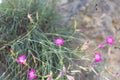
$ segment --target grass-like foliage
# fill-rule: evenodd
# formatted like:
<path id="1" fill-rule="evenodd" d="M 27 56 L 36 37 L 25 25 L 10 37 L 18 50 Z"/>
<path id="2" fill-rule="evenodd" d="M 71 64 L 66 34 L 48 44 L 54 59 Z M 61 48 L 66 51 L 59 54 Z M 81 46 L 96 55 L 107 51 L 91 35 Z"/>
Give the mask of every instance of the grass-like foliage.
<path id="1" fill-rule="evenodd" d="M 83 39 L 87 38 L 87 37 L 82 30 L 77 27 L 77 21 L 73 20 L 74 24 L 70 26 L 72 27 L 63 26 L 59 25 L 62 17 L 58 12 L 56 8 L 57 8 L 56 4 L 58 4 L 58 0 L 4 0 L 0 5 L 0 64 L 1 68 L 0 69 L 4 69 L 1 75 L 1 72 L 0 75 L 0 80 L 53 80 L 78 80 L 76 77 L 76 73 L 82 74 L 87 73 L 90 77 L 94 75 L 99 76 L 102 71 L 99 67 L 98 63 L 102 61 L 104 59 L 102 56 L 101 52 L 98 52 L 103 48 L 108 45 L 109 46 L 113 45 L 115 42 L 114 37 L 110 36 L 104 41 L 106 42 L 101 43 L 94 48 L 96 49 L 90 50 L 92 45 L 89 40 L 82 40 L 83 37 Z"/>
<path id="2" fill-rule="evenodd" d="M 0 75 L 0 80 L 28 80 L 29 77 L 28 72 L 29 70 L 33 69 L 36 71 L 35 73 L 37 76 L 36 80 L 45 80 L 49 77 L 50 71 L 52 75 L 52 71 L 54 73 L 52 78 L 57 78 L 57 79 L 61 76 L 58 76 L 60 71 L 62 70 L 63 66 L 68 67 L 68 63 L 70 62 L 73 51 L 69 49 L 68 44 L 68 42 L 73 38 L 72 35 L 74 34 L 67 31 L 67 34 L 65 28 L 59 28 L 62 27 L 57 24 L 57 23 L 59 16 L 56 11 L 55 8 L 55 0 L 4 0 L 0 5 L 0 61 L 4 67 L 6 67 L 4 74 Z M 59 46 L 55 44 L 54 40 L 59 37 L 63 38 L 65 40 L 64 42 L 65 44 Z M 22 65 L 15 61 L 22 55 L 26 56 L 26 60 L 24 65 L 23 63 Z M 63 77 L 62 80 L 66 79 L 67 78 Z"/>

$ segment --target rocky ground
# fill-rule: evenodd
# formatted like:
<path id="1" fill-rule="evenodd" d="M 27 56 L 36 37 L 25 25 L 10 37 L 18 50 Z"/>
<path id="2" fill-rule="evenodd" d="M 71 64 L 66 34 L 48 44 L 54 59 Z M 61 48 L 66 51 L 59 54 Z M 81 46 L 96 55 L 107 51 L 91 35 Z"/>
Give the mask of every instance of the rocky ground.
<path id="1" fill-rule="evenodd" d="M 63 25 L 66 24 L 70 27 L 73 27 L 76 21 L 77 29 L 78 29 L 82 30 L 85 35 L 87 35 L 88 36 L 83 39 L 79 39 L 81 40 L 76 43 L 78 44 L 73 44 L 74 46 L 78 46 L 79 42 L 80 42 L 87 39 L 88 40 L 94 44 L 97 44 L 103 42 L 107 36 L 112 36 L 117 40 L 119 41 L 120 39 L 120 14 L 120 0 L 60 0 L 59 5 L 59 13 L 63 15 L 64 17 L 61 21 L 61 22 Z M 100 66 L 104 68 L 107 67 L 110 69 L 109 71 L 114 74 L 119 74 L 120 69 L 119 65 L 120 66 L 120 47 L 119 49 L 120 44 L 118 41 L 117 45 L 112 46 L 111 48 L 107 48 L 101 52 L 104 54 L 105 58 L 105 63 L 104 63 Z M 84 76 L 84 77 L 81 78 L 79 75 L 79 79 L 75 79 L 78 80 L 119 80 L 114 76 L 107 73 L 103 73 L 99 79 L 97 78 L 96 77 L 92 79 L 89 77 L 88 78 Z M 79 64 L 79 62 L 78 62 L 75 64 Z M 94 2 L 95 1 L 97 2 Z"/>
<path id="2" fill-rule="evenodd" d="M 104 41 L 104 39 L 108 36 L 114 36 L 114 38 L 119 40 L 120 38 L 120 18 L 120 0 L 59 0 L 57 4 L 58 5 L 57 9 L 59 12 L 59 13 L 63 15 L 63 19 L 60 22 L 60 24 L 64 25 L 68 25 L 69 27 L 73 27 L 73 26 L 76 21 L 77 25 L 77 29 L 78 29 L 82 30 L 87 37 L 77 42 L 77 44 L 82 41 L 88 39 L 86 40 L 90 40 L 92 43 L 96 43 L 97 44 Z M 114 73 L 118 73 L 119 75 L 120 67 L 120 53 L 119 44 L 118 44 L 110 48 L 110 52 L 113 52 L 108 54 L 107 50 L 106 48 L 103 52 L 107 58 L 104 64 L 106 66 L 112 67 L 110 71 Z M 111 79 L 111 76 L 107 74 L 103 75 L 102 76 L 102 77 L 98 79 L 98 78 L 94 77 L 94 75 L 89 75 L 92 73 L 88 74 L 88 77 L 85 75 L 78 74 L 78 78 L 75 80 L 119 80 L 119 79 L 112 77 Z M 3 72 L 2 64 L 0 62 L 0 73 Z M 108 79 L 103 78 L 104 76 L 108 76 Z M 79 46 L 75 44 L 74 46 Z M 80 62 L 76 63 L 77 64 Z M 97 2 L 94 2 L 95 1 Z"/>

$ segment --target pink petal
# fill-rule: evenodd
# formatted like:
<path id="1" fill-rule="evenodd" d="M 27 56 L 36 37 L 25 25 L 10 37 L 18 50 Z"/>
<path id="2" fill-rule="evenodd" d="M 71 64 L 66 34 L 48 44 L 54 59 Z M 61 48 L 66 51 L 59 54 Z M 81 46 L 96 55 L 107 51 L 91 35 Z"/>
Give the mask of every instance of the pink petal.
<path id="1" fill-rule="evenodd" d="M 35 70 L 33 69 L 29 71 L 28 70 L 28 75 L 31 75 L 35 73 Z"/>
<path id="2" fill-rule="evenodd" d="M 112 36 L 108 36 L 110 37 L 106 38 L 106 43 L 112 45 L 114 42 L 115 41 L 113 37 Z"/>
<path id="3" fill-rule="evenodd" d="M 62 38 L 58 38 L 53 41 L 55 42 L 57 46 L 60 46 L 64 44 L 64 40 Z"/>
<path id="4" fill-rule="evenodd" d="M 26 56 L 25 55 L 19 56 L 18 60 L 19 59 L 20 60 L 26 60 Z"/>
<path id="5" fill-rule="evenodd" d="M 71 75 L 67 75 L 68 80 L 76 80 L 73 78 L 75 77 Z"/>
<path id="6" fill-rule="evenodd" d="M 97 62 L 99 62 L 103 59 L 102 58 L 101 54 L 96 52 L 95 55 L 95 60 L 93 61 Z"/>
<path id="7" fill-rule="evenodd" d="M 63 66 L 63 72 L 66 73 L 67 71 L 65 66 Z"/>
<path id="8" fill-rule="evenodd" d="M 32 70 L 28 71 L 29 79 L 30 80 L 37 78 L 37 74 L 36 76 L 35 71 L 33 68 Z"/>
<path id="9" fill-rule="evenodd" d="M 101 42 L 98 47 L 99 47 L 101 50 L 104 46 Z"/>
<path id="10" fill-rule="evenodd" d="M 26 56 L 24 55 L 22 55 L 18 57 L 18 61 L 17 59 L 16 62 L 21 64 L 25 64 L 26 60 Z"/>

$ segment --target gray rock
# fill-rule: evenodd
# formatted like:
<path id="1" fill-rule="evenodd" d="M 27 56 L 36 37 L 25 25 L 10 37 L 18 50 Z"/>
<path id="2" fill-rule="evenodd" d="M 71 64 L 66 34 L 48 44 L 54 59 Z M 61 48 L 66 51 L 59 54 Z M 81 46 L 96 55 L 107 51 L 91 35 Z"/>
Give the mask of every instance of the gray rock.
<path id="1" fill-rule="evenodd" d="M 79 29 L 79 28 L 84 30 L 84 32 L 91 41 L 94 41 L 99 43 L 104 41 L 106 37 L 110 36 L 114 36 L 115 39 L 119 39 L 120 42 L 120 21 L 119 23 L 120 19 L 120 0 L 96 0 L 97 5 L 93 3 L 93 0 L 60 0 L 62 1 L 59 6 L 58 8 L 58 12 L 63 16 L 63 18 L 60 23 L 60 24 L 62 23 L 63 25 L 69 23 L 68 25 L 71 27 L 71 26 L 75 26 L 74 25 L 72 21 L 76 20 L 77 24 L 77 28 Z M 119 60 L 120 55 L 117 53 L 120 53 L 120 50 L 117 50 L 113 48 L 117 46 L 115 44 L 114 47 L 110 50 L 114 53 L 110 55 L 107 54 L 107 48 L 104 52 L 106 51 L 105 55 L 104 53 L 103 53 L 106 59 L 104 60 L 110 60 L 107 62 L 108 61 L 103 62 L 105 63 L 99 66 L 103 68 L 106 66 L 106 67 L 110 67 L 110 65 L 113 69 L 110 70 L 111 72 L 116 73 L 120 70 L 119 68 L 120 58 Z M 94 80 L 107 80 L 107 76 L 109 79 L 110 80 L 119 80 L 119 79 L 112 77 L 110 74 L 106 73 L 105 74 L 101 74 L 101 76 L 100 77 L 96 77 Z M 76 79 L 79 80 L 90 80 L 88 79 Z M 118 49 L 120 49 L 119 46 L 120 46 L 119 44 Z M 74 45 L 79 45 L 80 44 L 76 44 Z M 72 44 L 73 47 L 74 44 Z M 76 63 L 77 64 L 80 62 Z M 80 42 L 79 40 L 78 42 Z M 92 80 L 94 79 L 90 79 Z M 105 78 L 106 76 L 106 79 Z"/>
<path id="2" fill-rule="evenodd" d="M 66 24 L 69 20 L 69 19 L 84 9 L 89 3 L 90 2 L 93 0 L 60 0 L 58 8 L 58 12 L 63 16 L 63 19 L 61 21 L 62 24 Z"/>

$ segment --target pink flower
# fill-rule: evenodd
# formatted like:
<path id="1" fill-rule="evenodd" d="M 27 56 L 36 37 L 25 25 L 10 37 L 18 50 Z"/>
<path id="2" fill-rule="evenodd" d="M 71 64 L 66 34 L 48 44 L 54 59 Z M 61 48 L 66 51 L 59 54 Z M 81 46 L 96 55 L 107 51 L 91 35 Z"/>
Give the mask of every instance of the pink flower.
<path id="1" fill-rule="evenodd" d="M 95 58 L 94 61 L 96 62 L 100 62 L 102 59 L 102 57 L 100 53 L 96 52 L 95 54 Z"/>
<path id="2" fill-rule="evenodd" d="M 63 76 L 67 71 L 65 66 L 63 66 L 63 70 L 59 73 L 59 76 Z"/>
<path id="3" fill-rule="evenodd" d="M 57 46 L 60 46 L 64 44 L 64 39 L 60 38 L 58 38 L 53 41 L 55 42 Z"/>
<path id="4" fill-rule="evenodd" d="M 35 71 L 33 68 L 32 70 L 28 71 L 29 79 L 30 80 L 37 78 L 37 74 L 36 76 Z"/>
<path id="5" fill-rule="evenodd" d="M 104 46 L 101 42 L 98 46 L 101 50 Z"/>
<path id="6" fill-rule="evenodd" d="M 11 51 L 14 49 L 10 48 L 8 49 Z"/>
<path id="7" fill-rule="evenodd" d="M 68 80 L 75 80 L 73 75 L 67 75 Z"/>
<path id="8" fill-rule="evenodd" d="M 52 77 L 50 76 L 48 76 L 47 80 L 52 80 Z"/>
<path id="9" fill-rule="evenodd" d="M 15 61 L 19 63 L 21 64 L 25 64 L 26 62 L 26 56 L 24 55 L 22 55 L 17 58 L 19 59 Z"/>
<path id="10" fill-rule="evenodd" d="M 47 79 L 48 80 L 52 80 L 52 77 L 53 73 L 51 71 L 50 74 Z"/>
<path id="11" fill-rule="evenodd" d="M 106 43 L 112 45 L 114 42 L 115 41 L 113 37 L 111 36 L 110 36 L 106 39 Z"/>

